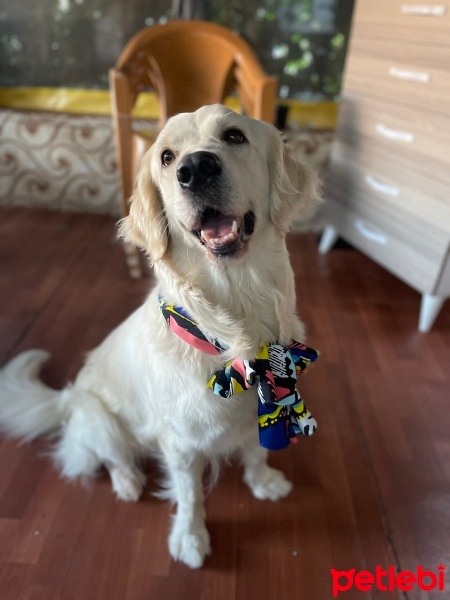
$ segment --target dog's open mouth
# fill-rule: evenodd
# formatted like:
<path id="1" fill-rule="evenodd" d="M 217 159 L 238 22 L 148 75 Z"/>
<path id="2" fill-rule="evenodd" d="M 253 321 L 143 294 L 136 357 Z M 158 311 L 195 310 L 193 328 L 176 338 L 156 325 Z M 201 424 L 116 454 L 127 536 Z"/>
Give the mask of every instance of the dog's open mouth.
<path id="1" fill-rule="evenodd" d="M 210 253 L 217 257 L 224 256 L 230 256 L 236 254 L 240 249 L 244 247 L 249 236 L 253 233 L 255 224 L 255 214 L 251 211 L 247 212 L 243 217 L 239 217 L 230 215 L 226 215 L 215 209 L 207 208 L 200 218 L 199 227 L 194 229 L 193 232 Z"/>

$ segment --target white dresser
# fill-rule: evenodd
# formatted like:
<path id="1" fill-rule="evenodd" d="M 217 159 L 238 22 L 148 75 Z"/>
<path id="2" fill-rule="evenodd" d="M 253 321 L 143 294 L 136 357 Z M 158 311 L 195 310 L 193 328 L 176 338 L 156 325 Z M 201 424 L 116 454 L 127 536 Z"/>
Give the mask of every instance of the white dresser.
<path id="1" fill-rule="evenodd" d="M 434 3 L 407 2 L 395 0 L 356 0 L 355 9 L 344 77 L 343 98 L 331 160 L 324 187 L 326 225 L 319 248 L 322 253 L 329 251 L 339 235 L 420 292 L 422 296 L 418 330 L 426 332 L 430 329 L 446 298 L 450 297 L 450 0 Z"/>

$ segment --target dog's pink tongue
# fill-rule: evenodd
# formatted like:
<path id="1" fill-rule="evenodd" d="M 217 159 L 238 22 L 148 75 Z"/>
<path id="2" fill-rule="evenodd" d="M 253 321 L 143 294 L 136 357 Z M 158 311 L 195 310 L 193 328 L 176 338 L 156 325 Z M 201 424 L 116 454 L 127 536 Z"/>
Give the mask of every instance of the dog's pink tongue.
<path id="1" fill-rule="evenodd" d="M 221 214 L 206 219 L 203 224 L 201 234 L 202 238 L 208 245 L 215 246 L 222 246 L 234 242 L 238 237 L 238 225 L 236 220 Z"/>

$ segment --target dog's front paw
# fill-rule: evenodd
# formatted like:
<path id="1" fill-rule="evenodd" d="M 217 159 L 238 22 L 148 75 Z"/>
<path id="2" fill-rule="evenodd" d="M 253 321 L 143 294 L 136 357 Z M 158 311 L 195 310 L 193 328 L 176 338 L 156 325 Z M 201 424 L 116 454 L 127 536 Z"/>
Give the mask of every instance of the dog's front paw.
<path id="1" fill-rule="evenodd" d="M 141 495 L 145 481 L 144 475 L 138 471 L 127 467 L 113 467 L 110 472 L 113 490 L 119 499 L 128 502 L 136 502 Z"/>
<path id="2" fill-rule="evenodd" d="M 189 531 L 180 529 L 175 526 L 169 537 L 169 550 L 173 559 L 184 563 L 191 568 L 198 568 L 203 565 L 205 557 L 210 554 L 211 550 L 210 543 L 210 537 L 205 525 Z"/>
<path id="3" fill-rule="evenodd" d="M 247 484 L 256 498 L 262 500 L 268 499 L 274 501 L 278 500 L 285 497 L 291 492 L 293 485 L 285 476 L 281 471 L 268 466 L 266 466 L 262 472 L 260 471 L 257 476 L 247 474 L 244 478 Z"/>

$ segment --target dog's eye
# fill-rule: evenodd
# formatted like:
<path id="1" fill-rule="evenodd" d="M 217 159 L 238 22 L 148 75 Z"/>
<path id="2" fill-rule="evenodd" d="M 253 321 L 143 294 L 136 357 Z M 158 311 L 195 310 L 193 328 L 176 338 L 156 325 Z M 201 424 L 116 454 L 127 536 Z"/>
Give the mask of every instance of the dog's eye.
<path id="1" fill-rule="evenodd" d="M 224 132 L 223 136 L 223 140 L 231 144 L 242 144 L 247 142 L 245 135 L 239 129 L 235 128 L 230 128 Z"/>
<path id="2" fill-rule="evenodd" d="M 172 163 L 175 158 L 174 154 L 171 150 L 167 149 L 162 152 L 161 157 L 161 161 L 163 166 L 167 166 L 171 163 Z"/>

